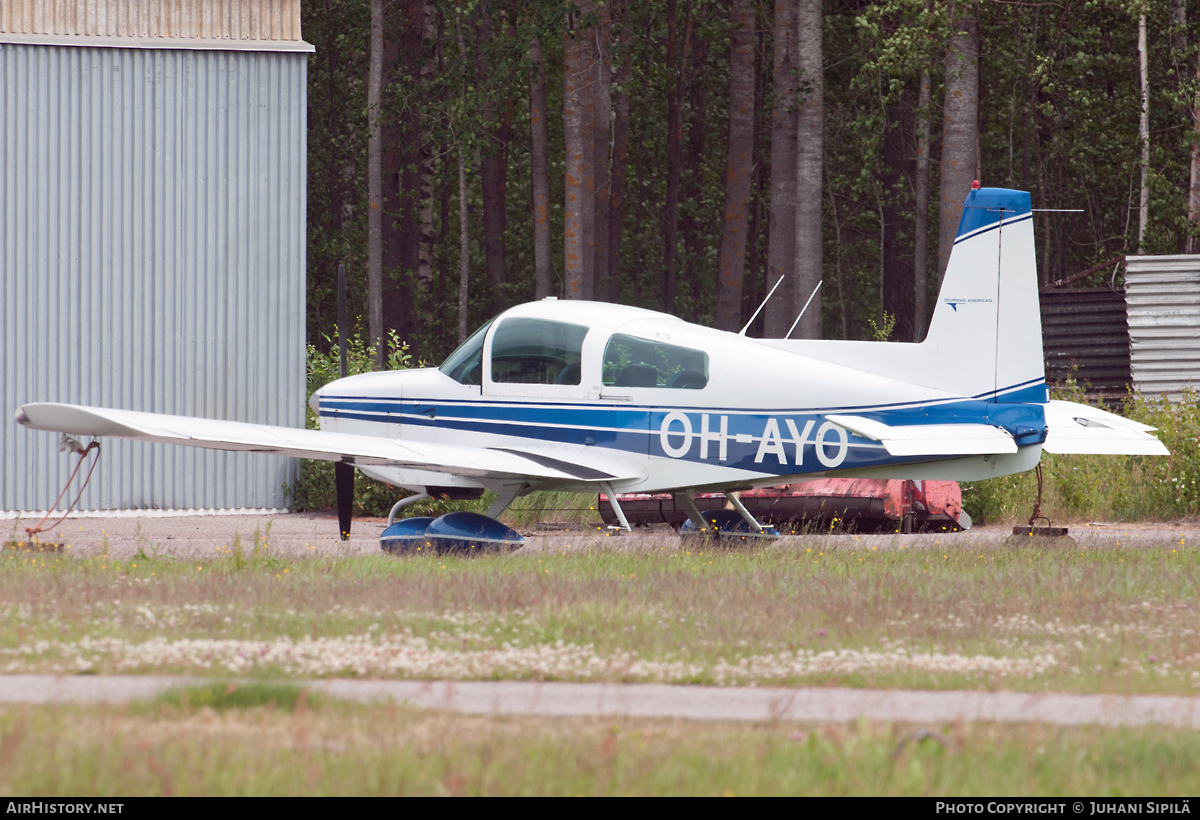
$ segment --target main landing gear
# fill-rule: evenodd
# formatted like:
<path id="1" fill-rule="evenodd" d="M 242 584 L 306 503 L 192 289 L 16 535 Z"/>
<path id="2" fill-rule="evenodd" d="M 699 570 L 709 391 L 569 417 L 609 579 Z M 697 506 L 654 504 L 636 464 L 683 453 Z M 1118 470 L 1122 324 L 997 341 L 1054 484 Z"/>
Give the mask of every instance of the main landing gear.
<path id="1" fill-rule="evenodd" d="M 462 554 L 508 552 L 517 549 L 524 544 L 524 539 L 520 534 L 498 521 L 485 515 L 471 512 L 451 512 L 437 518 L 415 517 L 389 524 L 381 536 L 381 548 L 392 555 L 447 554 Z"/>
<path id="2" fill-rule="evenodd" d="M 516 497 L 522 488 L 506 488 L 485 515 L 471 512 L 451 512 L 436 518 L 426 517 L 413 517 L 397 521 L 396 516 L 404 507 L 430 497 L 427 491 L 399 500 L 389 513 L 388 524 L 381 536 L 382 551 L 395 555 L 446 554 L 468 554 L 510 552 L 522 546 L 525 540 L 520 534 L 498 521 L 494 516 L 500 515 Z"/>
<path id="3" fill-rule="evenodd" d="M 765 527 L 756 520 L 745 507 L 736 493 L 727 490 L 724 494 L 734 509 L 709 510 L 702 513 L 697 509 L 691 490 L 674 494 L 676 507 L 687 511 L 689 518 L 680 528 L 680 535 L 685 538 L 706 537 L 715 537 L 728 542 L 752 542 L 768 540 L 779 537 L 779 532 L 773 527 Z"/>

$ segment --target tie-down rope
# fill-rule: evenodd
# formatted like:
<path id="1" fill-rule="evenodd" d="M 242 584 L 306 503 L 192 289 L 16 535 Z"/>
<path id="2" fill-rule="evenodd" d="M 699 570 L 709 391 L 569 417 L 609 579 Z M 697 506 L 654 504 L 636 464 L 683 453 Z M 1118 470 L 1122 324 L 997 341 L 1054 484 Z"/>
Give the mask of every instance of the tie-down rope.
<path id="1" fill-rule="evenodd" d="M 85 447 L 76 440 L 64 434 L 60 449 L 69 449 L 79 454 L 79 459 L 75 468 L 59 496 L 40 522 L 34 528 L 26 527 L 25 531 L 31 540 L 36 535 L 53 529 L 63 522 L 73 510 L 79 501 L 99 460 L 101 448 L 99 441 L 95 438 Z M 88 453 L 94 449 L 97 455 L 91 465 L 83 483 L 67 511 L 53 524 L 48 527 L 43 526 L 51 513 L 55 510 L 77 475 Z"/>

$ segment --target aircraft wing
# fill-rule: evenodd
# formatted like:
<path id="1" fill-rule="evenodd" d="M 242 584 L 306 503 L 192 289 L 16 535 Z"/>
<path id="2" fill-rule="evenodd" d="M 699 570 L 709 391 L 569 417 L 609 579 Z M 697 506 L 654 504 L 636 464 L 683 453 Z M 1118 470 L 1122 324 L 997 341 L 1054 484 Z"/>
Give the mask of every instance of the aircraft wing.
<path id="1" fill-rule="evenodd" d="M 222 450 L 259 452 L 360 465 L 381 465 L 440 472 L 472 478 L 524 478 L 566 481 L 607 481 L 642 477 L 631 464 L 627 469 L 606 460 L 600 469 L 514 448 L 496 449 L 418 442 L 405 442 L 377 437 L 208 419 L 54 403 L 35 403 L 22 406 L 16 413 L 16 421 L 33 429 L 97 437 L 113 437 Z"/>
<path id="2" fill-rule="evenodd" d="M 1018 450 L 1014 439 L 1007 431 L 990 425 L 964 423 L 952 424 L 890 425 L 862 417 L 847 415 L 828 415 L 827 419 L 862 437 L 881 442 L 889 454 L 896 456 L 939 456 L 1014 453 Z"/>
<path id="3" fill-rule="evenodd" d="M 1055 400 L 1047 403 L 1044 411 L 1049 433 L 1042 449 L 1047 452 L 1061 454 L 1170 455 L 1169 451 L 1157 438 L 1149 433 L 1157 429 L 1087 405 L 1072 402 Z"/>

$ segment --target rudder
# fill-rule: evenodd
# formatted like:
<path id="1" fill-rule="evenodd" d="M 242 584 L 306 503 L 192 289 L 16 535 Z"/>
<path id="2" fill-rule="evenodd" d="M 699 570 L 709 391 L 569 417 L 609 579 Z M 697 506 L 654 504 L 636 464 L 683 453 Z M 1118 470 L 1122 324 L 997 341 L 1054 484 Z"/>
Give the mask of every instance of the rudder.
<path id="1" fill-rule="evenodd" d="M 959 393 L 983 399 L 1022 402 L 1046 402 L 1046 395 L 1031 200 L 1028 192 L 996 188 L 973 189 L 966 199 L 959 230 L 947 267 L 926 340 L 936 348 L 939 380 Z"/>

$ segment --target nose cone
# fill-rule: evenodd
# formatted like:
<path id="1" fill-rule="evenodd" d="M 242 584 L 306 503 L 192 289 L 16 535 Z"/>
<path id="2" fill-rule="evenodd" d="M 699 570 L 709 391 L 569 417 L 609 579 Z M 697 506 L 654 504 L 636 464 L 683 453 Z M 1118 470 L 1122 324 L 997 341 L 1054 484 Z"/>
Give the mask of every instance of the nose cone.
<path id="1" fill-rule="evenodd" d="M 322 398 L 345 398 L 349 397 L 370 398 L 399 398 L 403 382 L 412 374 L 420 371 L 380 371 L 349 376 L 328 383 L 314 392 L 309 401 L 310 406 L 319 416 L 319 405 Z"/>
<path id="2" fill-rule="evenodd" d="M 319 415 L 319 406 L 323 396 L 340 395 L 345 391 L 338 390 L 337 385 L 345 383 L 351 376 L 345 379 L 338 379 L 327 383 L 318 389 L 310 396 L 309 405 L 315 415 Z"/>

